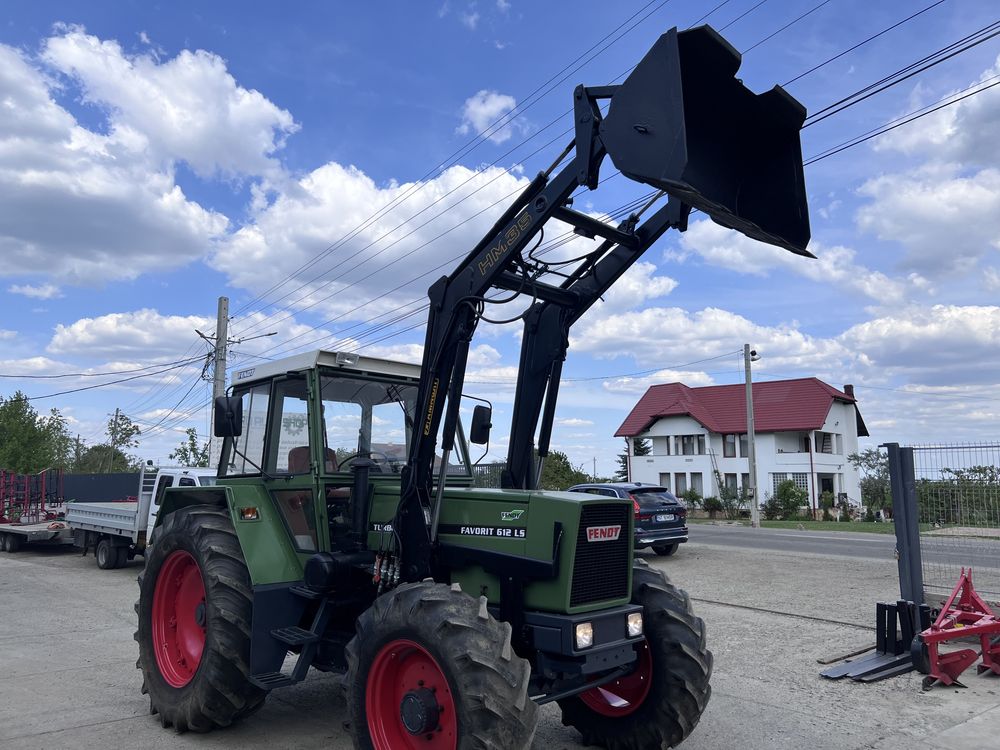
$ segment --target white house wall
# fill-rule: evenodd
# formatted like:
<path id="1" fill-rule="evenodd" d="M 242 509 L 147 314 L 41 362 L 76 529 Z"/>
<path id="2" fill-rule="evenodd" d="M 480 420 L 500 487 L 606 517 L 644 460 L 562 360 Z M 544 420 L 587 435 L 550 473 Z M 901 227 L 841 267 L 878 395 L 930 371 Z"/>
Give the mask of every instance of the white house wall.
<path id="1" fill-rule="evenodd" d="M 772 493 L 774 474 L 783 474 L 790 479 L 796 474 L 807 475 L 806 484 L 811 504 L 819 498 L 823 476 L 832 478 L 835 494 L 845 493 L 854 504 L 860 504 L 859 474 L 847 460 L 847 455 L 858 451 L 855 407 L 835 400 L 820 431 L 834 435 L 831 455 L 813 450 L 810 463 L 810 453 L 803 450 L 803 437 L 808 436 L 815 447 L 815 432 L 756 433 L 758 495 L 762 501 Z M 671 416 L 660 419 L 638 437 L 646 438 L 651 443 L 652 453 L 647 456 L 633 456 L 631 463 L 631 480 L 644 483 L 665 485 L 668 473 L 672 491 L 676 489 L 676 474 L 684 474 L 686 487 L 691 487 L 691 473 L 702 473 L 703 496 L 718 495 L 719 489 L 715 476 L 716 467 L 720 476 L 736 474 L 738 486 L 744 485 L 744 475 L 749 473 L 749 459 L 741 455 L 737 440 L 737 457 L 723 457 L 723 435 L 709 431 L 689 416 Z M 673 440 L 675 435 L 705 435 L 706 455 L 675 455 Z M 665 438 L 670 438 L 670 456 L 664 452 Z"/>

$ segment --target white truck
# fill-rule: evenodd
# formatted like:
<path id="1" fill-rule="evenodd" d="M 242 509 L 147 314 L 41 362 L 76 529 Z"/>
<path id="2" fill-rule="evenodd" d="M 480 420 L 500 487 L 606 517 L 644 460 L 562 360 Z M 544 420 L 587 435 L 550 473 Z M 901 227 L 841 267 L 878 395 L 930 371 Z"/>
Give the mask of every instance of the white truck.
<path id="1" fill-rule="evenodd" d="M 171 486 L 193 486 L 214 484 L 216 477 L 215 469 L 183 467 L 157 467 L 147 466 L 140 474 L 136 500 L 128 502 L 71 502 L 66 504 L 65 522 L 72 531 L 74 545 L 83 548 L 83 555 L 93 548 L 98 567 L 102 569 L 120 568 L 137 555 L 144 555 L 151 542 L 150 533 L 153 529 L 164 491 Z"/>

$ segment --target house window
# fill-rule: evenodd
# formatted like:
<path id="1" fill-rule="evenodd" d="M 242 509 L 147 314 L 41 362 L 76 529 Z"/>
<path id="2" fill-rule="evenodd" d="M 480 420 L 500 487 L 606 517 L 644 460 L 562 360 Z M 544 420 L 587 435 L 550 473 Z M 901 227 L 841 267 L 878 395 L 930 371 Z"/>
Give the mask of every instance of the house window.
<path id="1" fill-rule="evenodd" d="M 726 473 L 724 479 L 725 487 L 735 492 L 737 489 L 737 475 L 734 473 Z"/>
<path id="2" fill-rule="evenodd" d="M 808 435 L 802 436 L 802 448 L 801 452 L 807 453 L 811 452 L 810 439 Z"/>
<path id="3" fill-rule="evenodd" d="M 750 481 L 750 477 L 749 473 L 742 473 L 741 476 L 741 486 L 745 489 L 749 487 Z"/>
<path id="4" fill-rule="evenodd" d="M 796 472 L 791 475 L 792 480 L 794 481 L 796 486 L 800 489 L 808 491 L 808 474 Z"/>
<path id="5" fill-rule="evenodd" d="M 685 473 L 675 473 L 675 494 L 679 497 L 687 491 L 687 477 Z"/>
<path id="6" fill-rule="evenodd" d="M 745 458 L 749 456 L 748 437 L 745 433 L 739 436 L 739 444 L 740 456 Z"/>
<path id="7" fill-rule="evenodd" d="M 675 446 L 677 455 L 705 455 L 705 436 L 701 434 L 699 435 L 684 435 L 675 437 Z"/>
<path id="8" fill-rule="evenodd" d="M 659 483 L 661 487 L 669 488 L 671 485 L 671 475 L 669 472 L 659 473 Z"/>
<path id="9" fill-rule="evenodd" d="M 700 472 L 692 472 L 690 476 L 691 489 L 697 492 L 699 496 L 703 496 L 703 474 Z"/>
<path id="10" fill-rule="evenodd" d="M 772 473 L 772 492 L 777 493 L 778 486 L 782 483 L 788 478 L 786 473 Z"/>
<path id="11" fill-rule="evenodd" d="M 732 434 L 727 434 L 723 436 L 723 453 L 724 457 L 736 457 L 736 435 Z"/>
<path id="12" fill-rule="evenodd" d="M 670 455 L 670 441 L 669 437 L 653 437 L 651 441 L 652 443 L 652 455 Z"/>

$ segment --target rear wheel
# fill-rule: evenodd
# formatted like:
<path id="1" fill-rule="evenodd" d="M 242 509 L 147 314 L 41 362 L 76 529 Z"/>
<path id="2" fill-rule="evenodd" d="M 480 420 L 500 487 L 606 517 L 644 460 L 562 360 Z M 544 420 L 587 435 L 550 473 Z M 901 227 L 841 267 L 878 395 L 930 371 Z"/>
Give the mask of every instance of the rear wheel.
<path id="1" fill-rule="evenodd" d="M 141 652 L 136 666 L 143 671 L 143 692 L 150 696 L 150 712 L 158 715 L 163 726 L 202 732 L 227 725 L 262 706 L 266 693 L 249 682 L 250 637 L 252 616 L 252 590 L 248 571 L 228 513 L 214 506 L 191 506 L 170 514 L 158 530 L 157 542 L 139 576 L 140 596 L 136 606 L 139 626 L 135 636 Z"/>
<path id="2" fill-rule="evenodd" d="M 677 550 L 680 544 L 676 543 L 672 543 L 670 544 L 654 544 L 652 547 L 655 553 L 660 556 L 672 556 Z"/>
<path id="3" fill-rule="evenodd" d="M 8 553 L 16 553 L 21 549 L 24 543 L 24 538 L 15 534 L 8 534 L 6 537 L 6 546 L 5 548 Z"/>
<path id="4" fill-rule="evenodd" d="M 487 611 L 485 598 L 473 599 L 458 588 L 436 583 L 406 584 L 378 598 L 358 619 L 356 636 L 348 645 L 347 701 L 355 749 L 368 750 L 458 750 L 477 748 L 501 750 L 529 747 L 535 731 L 537 707 L 527 694 L 531 666 L 512 651 L 510 625 L 496 621 Z"/>
<path id="5" fill-rule="evenodd" d="M 693 615 L 687 595 L 670 584 L 663 574 L 645 565 L 637 565 L 633 569 L 633 604 L 642 604 L 646 639 L 638 648 L 636 668 L 625 677 L 560 701 L 563 723 L 575 727 L 581 734 L 585 743 L 620 750 L 644 750 L 648 748 L 675 747 L 687 737 L 698 723 L 711 695 L 709 682 L 712 666 L 712 653 L 706 648 L 704 622 Z"/>
<path id="6" fill-rule="evenodd" d="M 110 540 L 106 538 L 102 538 L 98 543 L 95 552 L 95 556 L 98 567 L 103 570 L 111 569 L 117 567 L 117 562 L 118 558 L 117 551 L 112 544 Z"/>
<path id="7" fill-rule="evenodd" d="M 129 548 L 125 546 L 116 547 L 116 557 L 115 568 L 121 568 L 127 566 L 129 559 Z"/>

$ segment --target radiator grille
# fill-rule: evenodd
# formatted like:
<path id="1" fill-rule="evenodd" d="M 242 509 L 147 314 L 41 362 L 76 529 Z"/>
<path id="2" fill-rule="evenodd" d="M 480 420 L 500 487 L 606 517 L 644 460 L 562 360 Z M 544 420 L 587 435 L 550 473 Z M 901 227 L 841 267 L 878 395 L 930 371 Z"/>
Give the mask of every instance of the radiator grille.
<path id="1" fill-rule="evenodd" d="M 628 595 L 628 580 L 630 560 L 630 534 L 629 515 L 634 509 L 626 504 L 605 505 L 594 504 L 583 506 L 578 532 L 570 601 L 572 607 L 625 597 Z M 620 525 L 621 531 L 618 540 L 587 542 L 587 528 Z"/>

